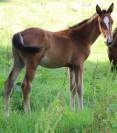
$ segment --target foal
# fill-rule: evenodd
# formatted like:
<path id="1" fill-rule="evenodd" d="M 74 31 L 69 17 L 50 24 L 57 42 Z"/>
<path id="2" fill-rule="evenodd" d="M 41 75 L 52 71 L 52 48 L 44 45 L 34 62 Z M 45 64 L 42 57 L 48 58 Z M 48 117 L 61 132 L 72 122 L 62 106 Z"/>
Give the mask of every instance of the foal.
<path id="1" fill-rule="evenodd" d="M 101 9 L 97 4 L 96 9 L 96 14 L 80 23 L 74 26 L 64 30 L 56 32 L 52 32 L 37 28 L 31 28 L 15 34 L 12 39 L 13 47 L 14 64 L 11 72 L 5 84 L 5 95 L 4 99 L 5 103 L 5 110 L 8 115 L 8 109 L 9 101 L 13 86 L 14 82 L 16 79 L 21 69 L 25 66 L 26 70 L 26 72 L 22 86 L 23 95 L 24 101 L 24 110 L 29 113 L 30 109 L 29 93 L 31 89 L 31 83 L 34 77 L 37 66 L 40 65 L 49 68 L 54 68 L 67 67 L 69 68 L 70 78 L 70 89 L 71 93 L 70 100 L 71 109 L 73 112 L 74 108 L 74 100 L 76 93 L 78 96 L 78 102 L 79 112 L 83 107 L 83 65 L 85 60 L 86 60 L 90 53 L 90 48 L 91 46 L 95 41 L 101 33 L 104 37 L 106 41 L 106 42 L 111 43 L 112 41 L 111 31 L 112 29 L 112 21 L 111 14 L 113 10 L 114 4 L 112 3 L 108 9 L 109 10 L 101 10 Z"/>
<path id="2" fill-rule="evenodd" d="M 109 58 L 111 64 L 112 62 L 112 65 L 111 70 L 114 71 L 112 70 L 117 70 L 117 27 L 116 27 L 113 32 L 113 41 L 110 47 L 108 47 L 108 56 Z M 107 43 L 107 45 L 108 45 L 108 44 Z"/>

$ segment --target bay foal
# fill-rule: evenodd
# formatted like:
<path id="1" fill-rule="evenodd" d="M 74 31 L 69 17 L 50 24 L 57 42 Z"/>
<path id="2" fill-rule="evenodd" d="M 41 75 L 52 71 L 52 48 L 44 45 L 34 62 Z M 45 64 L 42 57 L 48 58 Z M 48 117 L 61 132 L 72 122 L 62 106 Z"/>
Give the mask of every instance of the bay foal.
<path id="1" fill-rule="evenodd" d="M 67 67 L 69 68 L 70 80 L 70 88 L 71 94 L 70 98 L 71 108 L 72 112 L 74 109 L 74 100 L 76 93 L 78 96 L 78 106 L 79 112 L 83 107 L 83 64 L 85 60 L 86 60 L 90 53 L 90 48 L 91 46 L 95 41 L 101 33 L 104 37 L 106 41 L 106 42 L 111 43 L 112 41 L 111 31 L 112 29 L 112 21 L 111 14 L 113 10 L 113 5 L 112 3 L 108 9 L 109 10 L 101 10 L 101 9 L 97 4 L 96 9 L 96 14 L 80 23 L 67 29 L 60 31 L 56 32 L 52 32 L 44 30 L 37 28 L 31 28 L 15 34 L 12 39 L 13 47 L 14 64 L 11 72 L 5 84 L 5 95 L 4 99 L 5 103 L 5 111 L 8 115 L 8 109 L 10 96 L 12 91 L 13 85 L 21 69 L 24 67 L 26 68 L 26 72 L 22 86 L 22 89 L 24 101 L 24 110 L 29 113 L 30 109 L 29 93 L 31 89 L 31 83 L 34 77 L 37 66 L 40 65 L 49 68 L 54 68 Z"/>

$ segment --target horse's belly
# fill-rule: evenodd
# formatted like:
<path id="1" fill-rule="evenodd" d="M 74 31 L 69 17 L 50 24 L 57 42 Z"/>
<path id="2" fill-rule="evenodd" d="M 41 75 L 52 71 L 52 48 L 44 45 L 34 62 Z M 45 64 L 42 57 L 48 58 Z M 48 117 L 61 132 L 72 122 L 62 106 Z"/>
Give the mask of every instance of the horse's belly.
<path id="1" fill-rule="evenodd" d="M 41 59 L 41 60 L 39 64 L 44 67 L 51 68 L 55 68 L 64 67 L 66 63 L 66 61 L 65 60 L 61 60 L 55 57 L 51 58 L 46 55 Z"/>

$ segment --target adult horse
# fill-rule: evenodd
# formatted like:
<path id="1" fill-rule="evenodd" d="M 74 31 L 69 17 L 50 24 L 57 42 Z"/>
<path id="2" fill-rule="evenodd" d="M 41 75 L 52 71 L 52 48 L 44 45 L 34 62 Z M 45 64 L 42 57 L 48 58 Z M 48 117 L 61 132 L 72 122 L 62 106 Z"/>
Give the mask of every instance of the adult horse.
<path id="1" fill-rule="evenodd" d="M 101 10 L 101 9 L 97 4 L 96 9 L 96 14 L 89 18 L 76 25 L 64 30 L 56 32 L 52 32 L 37 28 L 31 28 L 15 34 L 12 39 L 13 47 L 14 64 L 11 72 L 5 84 L 5 95 L 4 99 L 5 103 L 5 111 L 8 115 L 8 109 L 10 96 L 12 91 L 13 85 L 21 69 L 25 66 L 26 70 L 26 72 L 22 86 L 23 95 L 24 101 L 24 109 L 26 112 L 30 112 L 30 108 L 29 93 L 31 89 L 31 83 L 34 77 L 37 66 L 40 65 L 49 68 L 54 68 L 67 67 L 69 68 L 70 80 L 70 90 L 71 94 L 70 98 L 71 108 L 72 112 L 74 109 L 74 99 L 76 94 L 78 94 L 78 106 L 79 112 L 83 107 L 83 65 L 85 60 L 86 60 L 90 53 L 90 47 L 92 45 L 101 33 L 104 37 L 106 41 L 110 45 L 112 41 L 111 31 L 112 29 L 112 25 L 113 21 L 111 17 L 111 14 L 113 10 L 114 5 L 113 3 L 109 6 L 108 10 Z"/>

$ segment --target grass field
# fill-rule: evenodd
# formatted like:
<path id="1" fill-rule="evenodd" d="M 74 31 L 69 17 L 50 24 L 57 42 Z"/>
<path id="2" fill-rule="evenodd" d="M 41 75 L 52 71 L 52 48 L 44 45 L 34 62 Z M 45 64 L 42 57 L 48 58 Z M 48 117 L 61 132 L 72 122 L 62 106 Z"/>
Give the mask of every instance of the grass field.
<path id="1" fill-rule="evenodd" d="M 71 0 L 73 1 L 67 0 L 24 0 L 0 0 L 0 133 L 117 133 L 117 72 L 111 73 L 110 70 L 110 65 L 108 59 L 107 52 L 107 48 L 104 43 L 103 37 L 101 35 L 92 46 L 91 53 L 88 59 L 85 63 L 84 72 L 84 107 L 83 111 L 79 113 L 76 108 L 75 112 L 70 112 L 69 101 L 69 85 L 67 76 L 67 72 L 65 68 L 57 69 L 48 69 L 39 67 L 36 73 L 35 79 L 34 79 L 32 84 L 31 101 L 31 106 L 32 110 L 31 114 L 25 114 L 23 110 L 22 99 L 22 94 L 21 90 L 20 85 L 23 79 L 25 69 L 20 74 L 14 87 L 14 91 L 11 98 L 10 111 L 10 115 L 7 119 L 4 115 L 3 106 L 3 101 L 4 83 L 11 69 L 12 65 L 11 38 L 14 33 L 22 30 L 29 27 L 38 27 L 49 30 L 55 31 L 67 28 L 69 26 L 73 25 L 82 21 L 82 20 L 91 16 L 95 13 L 95 6 L 97 2 L 96 0 Z M 114 19 L 114 23 L 113 28 L 117 26 L 117 0 L 101 0 L 103 1 L 97 3 L 106 9 L 113 1 L 115 5 L 114 11 L 112 15 Z"/>

